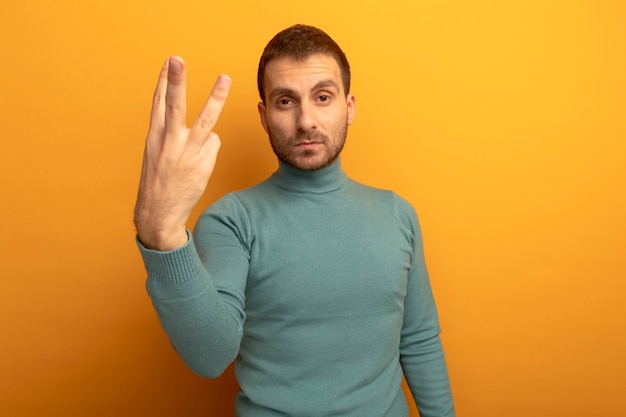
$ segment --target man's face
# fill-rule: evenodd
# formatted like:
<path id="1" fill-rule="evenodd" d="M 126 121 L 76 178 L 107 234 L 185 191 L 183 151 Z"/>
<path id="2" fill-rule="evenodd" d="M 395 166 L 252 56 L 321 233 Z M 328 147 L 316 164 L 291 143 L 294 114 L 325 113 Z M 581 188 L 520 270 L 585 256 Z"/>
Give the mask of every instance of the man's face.
<path id="1" fill-rule="evenodd" d="M 347 133 L 347 126 L 352 123 L 355 115 L 355 97 L 351 94 L 345 95 L 339 66 L 333 57 L 317 53 L 300 62 L 290 58 L 283 58 L 270 61 L 265 68 L 265 89 L 266 103 L 259 103 L 258 108 L 262 124 L 269 137 L 273 149 L 279 159 L 292 166 L 302 170 L 316 170 L 326 167 L 336 161 L 344 145 Z"/>

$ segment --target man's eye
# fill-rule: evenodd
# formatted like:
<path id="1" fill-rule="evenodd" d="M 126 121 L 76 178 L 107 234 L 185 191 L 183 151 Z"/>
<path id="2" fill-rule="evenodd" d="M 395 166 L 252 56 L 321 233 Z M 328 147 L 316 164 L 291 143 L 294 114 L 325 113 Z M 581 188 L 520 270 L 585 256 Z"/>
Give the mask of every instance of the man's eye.
<path id="1" fill-rule="evenodd" d="M 278 102 L 282 105 L 289 105 L 291 101 L 288 99 L 282 99 Z"/>
<path id="2" fill-rule="evenodd" d="M 330 97 L 326 95 L 323 95 L 319 97 L 319 100 L 323 102 L 329 101 Z"/>

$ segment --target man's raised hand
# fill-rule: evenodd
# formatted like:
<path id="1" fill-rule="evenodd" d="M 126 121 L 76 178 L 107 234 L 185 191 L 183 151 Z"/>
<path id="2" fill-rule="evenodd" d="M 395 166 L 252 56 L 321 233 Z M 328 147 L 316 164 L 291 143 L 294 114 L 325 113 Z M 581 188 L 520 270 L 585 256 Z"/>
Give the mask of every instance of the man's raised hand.
<path id="1" fill-rule="evenodd" d="M 172 250 L 181 246 L 187 242 L 186 223 L 193 208 L 201 197 L 213 171 L 221 140 L 213 131 L 229 92 L 231 84 L 230 78 L 224 74 L 219 76 L 207 101 L 191 128 L 186 127 L 186 78 L 184 61 L 178 57 L 171 57 L 166 62 L 161 71 L 154 95 L 149 130 L 146 140 L 141 177 L 137 202 L 135 209 L 135 223 L 139 239 L 143 245 L 149 248 L 162 251 Z"/>

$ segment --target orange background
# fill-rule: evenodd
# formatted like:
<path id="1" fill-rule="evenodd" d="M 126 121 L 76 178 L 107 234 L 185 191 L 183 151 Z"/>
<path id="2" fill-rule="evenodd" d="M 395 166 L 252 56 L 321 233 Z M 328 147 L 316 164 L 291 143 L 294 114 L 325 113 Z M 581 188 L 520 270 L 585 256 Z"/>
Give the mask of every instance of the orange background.
<path id="1" fill-rule="evenodd" d="M 2 50 L 0 108 L 2 143 L 0 155 L 1 230 L 0 331 L 0 416 L 231 415 L 235 384 L 231 369 L 218 380 L 202 380 L 183 367 L 161 330 L 144 289 L 145 272 L 134 242 L 132 214 L 152 92 L 162 60 L 173 53 L 185 57 L 189 67 L 189 109 L 198 112 L 219 72 L 231 74 L 235 84 L 218 127 L 223 144 L 216 171 L 201 207 L 232 189 L 244 188 L 266 177 L 277 166 L 257 116 L 256 67 L 261 50 L 274 33 L 298 21 L 326 29 L 346 51 L 353 67 L 357 114 L 343 158 L 345 170 L 357 180 L 398 191 L 416 206 L 422 222 L 428 264 L 444 331 L 443 336 L 458 414 L 465 417 L 572 416 L 615 416 L 623 414 L 626 382 L 626 215 L 626 6 L 618 0 L 504 2 L 495 0 L 347 2 L 320 0 L 315 2 L 85 1 L 4 0 L 0 6 Z"/>

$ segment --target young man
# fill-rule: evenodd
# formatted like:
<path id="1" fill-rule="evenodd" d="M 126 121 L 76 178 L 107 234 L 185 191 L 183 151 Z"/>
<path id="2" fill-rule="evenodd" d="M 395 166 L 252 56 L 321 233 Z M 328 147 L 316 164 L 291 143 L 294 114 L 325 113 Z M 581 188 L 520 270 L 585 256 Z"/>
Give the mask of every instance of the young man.
<path id="1" fill-rule="evenodd" d="M 311 26 L 296 25 L 277 34 L 265 48 L 259 66 L 260 119 L 280 163 L 272 177 L 252 188 L 228 194 L 207 209 L 197 223 L 193 236 L 185 228 L 190 212 L 202 194 L 213 169 L 220 141 L 212 131 L 228 94 L 231 79 L 220 76 L 202 112 L 191 128 L 185 128 L 185 69 L 179 57 L 170 58 L 162 69 L 154 100 L 135 215 L 139 245 L 148 273 L 148 290 L 163 326 L 178 353 L 192 370 L 207 377 L 217 377 L 233 360 L 241 389 L 235 402 L 238 417 L 287 416 L 401 417 L 409 412 L 400 384 L 405 375 L 422 417 L 454 416 L 454 410 L 442 347 L 438 320 L 424 260 L 420 230 L 413 207 L 394 193 L 371 188 L 348 179 L 342 170 L 339 156 L 355 113 L 355 99 L 350 90 L 350 69 L 344 53 L 327 34 Z"/>

